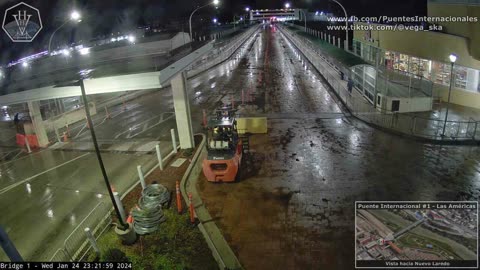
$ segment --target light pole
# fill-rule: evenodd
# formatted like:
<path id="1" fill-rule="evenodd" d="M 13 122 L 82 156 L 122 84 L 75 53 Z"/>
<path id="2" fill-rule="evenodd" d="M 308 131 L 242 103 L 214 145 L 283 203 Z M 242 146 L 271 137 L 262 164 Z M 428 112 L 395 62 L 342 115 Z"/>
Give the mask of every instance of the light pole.
<path id="1" fill-rule="evenodd" d="M 195 12 L 196 12 L 200 9 L 201 9 L 210 5 L 214 5 L 216 6 L 218 5 L 220 1 L 218 0 L 213 0 L 213 1 L 205 5 L 199 7 L 194 10 L 191 14 L 189 18 L 189 24 L 190 36 L 190 40 L 193 41 L 192 26 L 192 18 Z"/>
<path id="2" fill-rule="evenodd" d="M 79 22 L 81 21 L 81 17 L 80 13 L 76 11 L 72 11 L 70 15 L 70 18 L 67 20 L 54 31 L 50 37 L 48 47 L 48 51 L 50 54 L 51 50 L 51 44 L 53 37 L 58 30 L 64 26 L 67 22 L 71 21 L 75 22 Z"/>
<path id="3" fill-rule="evenodd" d="M 233 15 L 233 19 L 234 31 L 236 27 L 236 23 L 235 18 L 237 18 L 241 21 L 244 19 L 242 17 L 237 15 Z"/>
<path id="4" fill-rule="evenodd" d="M 250 17 L 250 11 L 251 11 L 250 7 L 246 7 L 245 9 L 246 13 L 244 20 L 244 24 L 246 24 L 246 21 L 249 20 L 249 21 L 251 20 Z"/>
<path id="5" fill-rule="evenodd" d="M 336 0 L 330 0 L 336 3 L 341 7 L 344 12 L 345 18 L 345 23 L 346 27 L 345 28 L 346 34 L 346 38 L 345 47 L 348 52 L 349 50 L 349 42 L 348 25 L 348 16 L 346 10 L 343 5 Z"/>
<path id="6" fill-rule="evenodd" d="M 457 55 L 453 54 L 450 54 L 449 59 L 451 63 L 451 74 L 449 90 L 448 95 L 447 107 L 446 112 L 444 124 L 442 134 L 441 136 L 444 137 L 445 135 L 446 126 L 448 117 L 450 102 L 452 86 L 454 79 L 454 65 L 457 59 Z"/>
<path id="7" fill-rule="evenodd" d="M 111 200 L 116 214 L 118 219 L 119 224 L 116 227 L 125 231 L 130 227 L 123 218 L 119 208 L 115 200 L 112 188 L 110 183 L 108 177 L 102 158 L 99 148 L 95 132 L 93 123 L 91 117 L 88 100 L 87 99 L 86 92 L 84 84 L 84 78 L 81 78 L 77 83 L 80 87 L 86 115 L 87 121 L 90 128 L 90 131 L 95 150 L 100 168 Z"/>
<path id="8" fill-rule="evenodd" d="M 305 23 L 304 21 L 304 30 L 306 33 L 307 29 L 307 20 L 305 12 L 302 9 L 298 9 L 303 15 Z M 290 3 L 285 3 L 285 8 L 289 9 L 291 7 Z"/>

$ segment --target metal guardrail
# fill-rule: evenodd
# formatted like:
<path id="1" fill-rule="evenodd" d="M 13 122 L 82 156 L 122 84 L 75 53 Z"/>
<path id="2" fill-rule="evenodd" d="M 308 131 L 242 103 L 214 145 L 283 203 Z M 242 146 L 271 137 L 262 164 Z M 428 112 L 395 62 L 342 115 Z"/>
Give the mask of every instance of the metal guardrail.
<path id="1" fill-rule="evenodd" d="M 111 218 L 110 213 L 111 207 L 104 202 L 99 202 L 70 234 L 64 241 L 63 246 L 57 250 L 51 258 L 50 261 L 82 261 L 90 249 L 86 235 L 84 231 L 86 227 L 90 228 L 92 233 L 96 239 L 103 233 L 111 222 Z"/>
<path id="2" fill-rule="evenodd" d="M 341 79 L 341 71 L 346 69 L 342 66 L 338 67 L 338 62 L 333 59 L 329 56 L 321 51 L 319 47 L 315 46 L 304 37 L 298 36 L 294 36 L 287 30 L 282 27 L 279 27 L 284 35 L 304 54 L 327 81 L 338 96 L 351 112 L 356 117 L 368 123 L 404 134 L 426 139 L 438 141 L 452 141 L 473 140 L 478 141 L 479 136 L 478 132 L 478 121 L 471 120 L 465 121 L 446 121 L 446 127 L 444 136 L 442 136 L 444 120 L 425 118 L 408 113 L 394 113 L 390 111 L 382 110 L 373 107 L 360 93 L 350 93 L 347 88 L 347 82 Z"/>
<path id="3" fill-rule="evenodd" d="M 208 56 L 201 59 L 194 64 L 188 69 L 188 76 L 191 77 L 221 63 L 227 59 L 232 56 L 235 51 L 250 38 L 251 38 L 253 33 L 258 30 L 259 26 L 254 26 L 240 35 L 235 37 L 229 44 L 228 46 L 221 47 L 216 49 Z"/>

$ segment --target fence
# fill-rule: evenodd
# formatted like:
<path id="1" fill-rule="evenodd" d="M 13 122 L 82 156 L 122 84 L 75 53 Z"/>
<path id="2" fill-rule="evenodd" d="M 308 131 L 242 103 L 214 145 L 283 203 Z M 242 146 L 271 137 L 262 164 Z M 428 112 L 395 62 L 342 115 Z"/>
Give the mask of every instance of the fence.
<path id="1" fill-rule="evenodd" d="M 51 258 L 50 261 L 80 261 L 84 259 L 90 249 L 90 246 L 84 231 L 86 227 L 90 228 L 92 233 L 96 239 L 103 233 L 111 222 L 111 218 L 110 214 L 111 206 L 104 202 L 99 202 L 92 210 L 69 235 L 64 241 L 63 246 L 57 250 Z"/>
<path id="2" fill-rule="evenodd" d="M 340 77 L 342 73 L 347 74 L 346 68 L 330 56 L 322 52 L 318 46 L 316 46 L 306 38 L 299 35 L 292 34 L 289 30 L 279 26 L 281 31 L 309 60 L 316 69 L 320 72 L 353 115 L 362 120 L 377 126 L 405 134 L 432 140 L 477 140 L 478 122 L 471 119 L 467 121 L 446 121 L 438 119 L 426 118 L 407 113 L 402 114 L 398 113 L 394 113 L 376 108 L 369 102 L 357 91 L 348 92 L 347 82 Z M 445 131 L 443 134 L 443 128 L 445 124 Z"/>
<path id="3" fill-rule="evenodd" d="M 258 30 L 259 26 L 254 26 L 246 31 L 242 34 L 234 38 L 234 40 L 230 41 L 228 46 L 225 46 L 220 48 L 216 48 L 212 53 L 193 64 L 188 70 L 188 76 L 191 77 L 196 75 L 224 61 L 230 57 L 236 50 L 250 38 L 252 37 L 254 33 Z"/>

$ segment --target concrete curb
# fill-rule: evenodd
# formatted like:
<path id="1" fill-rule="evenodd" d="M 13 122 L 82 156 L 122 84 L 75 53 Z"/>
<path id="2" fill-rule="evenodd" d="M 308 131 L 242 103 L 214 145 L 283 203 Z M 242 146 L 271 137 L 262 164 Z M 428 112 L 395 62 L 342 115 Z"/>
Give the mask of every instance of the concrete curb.
<path id="1" fill-rule="evenodd" d="M 440 145 L 455 145 L 459 146 L 464 145 L 471 145 L 476 146 L 480 145 L 480 141 L 476 140 L 444 140 L 432 139 L 402 132 L 396 130 L 383 127 L 371 122 L 369 122 L 355 115 L 347 105 L 341 97 L 333 88 L 329 81 L 326 79 L 322 73 L 310 59 L 306 57 L 308 60 L 321 76 L 330 87 L 334 91 L 332 91 L 342 104 L 354 118 L 372 127 L 387 133 L 391 134 L 408 139 L 420 142 L 425 143 Z M 291 34 L 284 33 L 290 30 L 286 29 L 283 29 L 283 27 L 279 27 L 280 30 L 284 35 L 292 44 L 295 47 L 305 56 L 306 56 L 305 52 L 298 46 L 297 46 L 296 42 L 292 40 Z"/>
<path id="2" fill-rule="evenodd" d="M 202 233 L 220 269 L 243 269 L 239 261 L 210 215 L 203 202 L 196 188 L 196 184 L 202 169 L 202 161 L 207 155 L 205 144 L 206 139 L 204 134 L 195 134 L 202 136 L 202 141 L 189 166 L 181 181 L 180 187 L 183 198 L 188 203 L 188 193 L 192 194 L 195 211 L 197 217 L 200 222 L 198 226 L 199 229 Z"/>
<path id="3" fill-rule="evenodd" d="M 228 42 L 234 44 L 226 49 L 224 48 L 230 45 L 225 45 L 219 49 L 223 48 L 222 50 L 227 52 L 226 55 L 222 55 L 215 58 L 207 64 L 206 62 L 204 67 L 199 66 L 192 69 L 187 72 L 188 79 L 194 78 L 215 67 L 221 64 L 230 59 L 235 52 L 237 52 L 240 47 L 250 38 L 254 36 L 253 34 L 261 27 L 257 26 L 247 30 L 246 32 L 237 37 L 232 40 Z"/>

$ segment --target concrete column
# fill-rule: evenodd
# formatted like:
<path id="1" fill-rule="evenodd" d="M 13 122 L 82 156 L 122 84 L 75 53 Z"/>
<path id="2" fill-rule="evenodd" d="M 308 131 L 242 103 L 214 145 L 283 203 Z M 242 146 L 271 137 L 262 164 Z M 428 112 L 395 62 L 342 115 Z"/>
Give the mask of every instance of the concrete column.
<path id="1" fill-rule="evenodd" d="M 187 73 L 183 72 L 174 77 L 171 81 L 173 96 L 176 120 L 178 133 L 180 142 L 180 147 L 183 149 L 189 149 L 194 148 L 193 130 L 192 127 L 191 113 L 188 95 L 188 89 L 186 74 Z"/>
<path id="2" fill-rule="evenodd" d="M 477 88 L 479 84 L 479 72 L 478 70 L 470 69 L 471 68 L 467 69 L 467 74 L 466 81 L 467 79 L 466 85 L 466 89 L 472 91 L 477 91 Z"/>
<path id="3" fill-rule="evenodd" d="M 38 142 L 40 147 L 44 147 L 48 146 L 49 143 L 45 127 L 43 123 L 43 122 L 40 110 L 40 101 L 29 101 L 28 104 L 29 111 L 30 117 L 32 121 L 32 125 L 34 129 L 35 135 L 37 136 Z"/>
<path id="4" fill-rule="evenodd" d="M 338 48 L 341 48 L 341 40 L 342 39 L 338 38 L 338 43 L 337 41 Z"/>
<path id="5" fill-rule="evenodd" d="M 330 45 L 331 41 L 331 37 L 329 33 L 328 35 L 328 42 Z"/>

